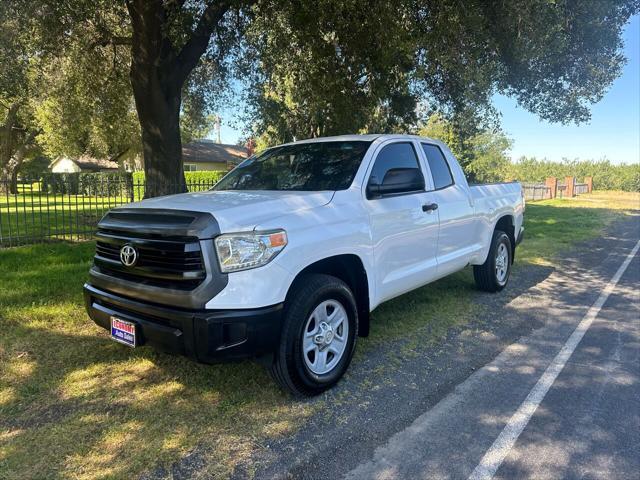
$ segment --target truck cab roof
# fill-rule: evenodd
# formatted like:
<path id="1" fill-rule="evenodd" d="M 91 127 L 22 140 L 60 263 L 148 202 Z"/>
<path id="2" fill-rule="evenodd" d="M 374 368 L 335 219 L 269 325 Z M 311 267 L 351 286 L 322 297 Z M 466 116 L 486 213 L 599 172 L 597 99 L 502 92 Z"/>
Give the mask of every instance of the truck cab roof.
<path id="1" fill-rule="evenodd" d="M 336 141 L 367 141 L 372 142 L 378 140 L 424 140 L 439 143 L 438 141 L 427 137 L 405 134 L 348 134 L 350 135 L 345 135 L 321 137 L 301 140 L 284 144 L 287 145 L 309 143 L 329 142 Z"/>

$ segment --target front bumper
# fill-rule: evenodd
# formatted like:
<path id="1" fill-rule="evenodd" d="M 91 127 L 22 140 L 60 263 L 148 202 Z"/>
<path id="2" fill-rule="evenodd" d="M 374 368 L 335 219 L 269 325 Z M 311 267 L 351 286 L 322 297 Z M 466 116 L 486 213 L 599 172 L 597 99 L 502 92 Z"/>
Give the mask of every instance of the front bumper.
<path id="1" fill-rule="evenodd" d="M 136 331 L 137 345 L 150 345 L 162 351 L 184 355 L 202 363 L 215 363 L 223 360 L 244 358 L 268 354 L 276 349 L 280 336 L 282 312 L 282 304 L 258 309 L 242 310 L 190 310 L 173 308 L 135 300 L 101 290 L 86 283 L 84 289 L 85 306 L 90 317 L 100 327 L 110 330 L 110 318 L 113 316 L 136 323 Z"/>

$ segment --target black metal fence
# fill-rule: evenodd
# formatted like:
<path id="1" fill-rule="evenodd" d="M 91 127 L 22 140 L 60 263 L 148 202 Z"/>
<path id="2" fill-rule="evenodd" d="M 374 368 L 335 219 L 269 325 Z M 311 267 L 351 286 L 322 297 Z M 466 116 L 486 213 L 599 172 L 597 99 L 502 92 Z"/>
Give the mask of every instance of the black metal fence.
<path id="1" fill-rule="evenodd" d="M 62 240 L 78 241 L 92 238 L 98 221 L 111 208 L 140 200 L 145 196 L 145 182 L 136 181 L 131 175 L 51 175 L 44 178 L 35 180 L 20 179 L 16 184 L 0 181 L 0 248 Z M 526 200 L 539 200 L 551 198 L 549 187 L 543 184 L 523 184 L 523 189 Z M 187 188 L 190 192 L 207 190 L 215 185 L 216 181 L 202 179 L 195 181 L 187 181 Z M 575 194 L 587 193 L 588 188 L 586 183 L 577 183 L 574 188 Z M 566 185 L 558 184 L 556 194 L 557 198 L 565 197 Z"/>
<path id="2" fill-rule="evenodd" d="M 98 221 L 111 208 L 143 199 L 146 185 L 142 182 L 135 182 L 131 176 L 107 176 L 82 183 L 72 176 L 64 177 L 51 176 L 43 179 L 31 180 L 20 179 L 15 183 L 0 180 L 0 248 L 63 240 L 78 241 L 92 238 Z M 194 182 L 187 182 L 188 192 L 209 190 L 217 182 L 205 180 L 199 180 Z"/>

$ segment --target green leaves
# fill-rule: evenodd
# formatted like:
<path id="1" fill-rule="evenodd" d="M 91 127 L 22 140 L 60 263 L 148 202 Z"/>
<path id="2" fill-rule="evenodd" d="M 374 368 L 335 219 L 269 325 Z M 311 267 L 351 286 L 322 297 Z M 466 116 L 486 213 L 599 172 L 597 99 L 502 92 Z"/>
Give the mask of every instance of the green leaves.
<path id="1" fill-rule="evenodd" d="M 640 191 L 640 164 L 613 164 L 608 159 L 594 160 L 563 159 L 560 163 L 544 159 L 540 160 L 532 157 L 523 157 L 512 164 L 512 177 L 524 182 L 541 183 L 548 177 L 557 177 L 562 184 L 566 176 L 575 176 L 580 182 L 587 176 L 593 176 L 593 188 L 597 190 L 609 190 L 635 192 Z"/>
<path id="2" fill-rule="evenodd" d="M 397 33 L 405 27 L 393 4 L 388 2 L 375 2 L 375 11 L 364 1 L 324 1 L 314 2 L 259 2 L 254 10 L 255 17 L 249 28 L 246 40 L 255 57 L 250 96 L 250 105 L 258 133 L 268 137 L 266 143 L 271 144 L 296 139 L 367 130 L 375 124 L 376 129 L 391 130 L 395 125 L 413 121 L 415 100 L 408 86 L 406 75 L 412 65 L 412 51 L 404 36 Z"/>
<path id="3" fill-rule="evenodd" d="M 593 2 L 526 0 L 472 2 L 416 0 L 319 0 L 312 2 L 269 0 L 226 2 L 160 0 L 119 2 L 110 0 L 5 0 L 0 6 L 0 113 L 19 100 L 19 127 L 41 134 L 36 139 L 49 155 L 88 153 L 97 156 L 116 156 L 127 150 L 130 156 L 141 151 L 139 117 L 130 82 L 130 67 L 135 65 L 139 96 L 162 84 L 157 96 L 149 95 L 146 105 L 180 104 L 180 115 L 148 114 L 144 128 L 148 138 L 160 137 L 145 149 L 156 170 L 179 175 L 179 159 L 164 153 L 178 151 L 177 121 L 184 139 L 205 134 L 215 109 L 232 95 L 230 86 L 241 84 L 245 88 L 246 116 L 259 147 L 307 137 L 360 132 L 415 132 L 421 111 L 437 112 L 449 122 L 456 149 L 471 174 L 480 178 L 482 169 L 471 164 L 501 164 L 506 146 L 502 140 L 482 138 L 486 126 L 498 124 L 491 100 L 497 91 L 515 98 L 522 107 L 551 122 L 587 122 L 590 106 L 602 97 L 623 67 L 621 32 L 629 17 L 639 11 L 638 0 L 600 0 Z M 159 119 L 173 136 L 153 135 Z M 135 24 L 154 28 L 135 32 Z"/>
<path id="4" fill-rule="evenodd" d="M 379 2 L 365 0 L 327 1 L 313 2 L 258 2 L 247 40 L 256 53 L 258 70 L 251 100 L 253 118 L 264 143 L 268 144 L 299 138 L 364 131 L 407 131 L 415 121 L 416 105 L 423 105 L 430 111 L 438 111 L 454 123 L 457 132 L 466 131 L 465 139 L 496 116 L 490 100 L 497 91 L 515 97 L 521 106 L 552 122 L 583 122 L 589 120 L 591 104 L 597 102 L 620 72 L 624 60 L 621 54 L 621 30 L 631 14 L 639 10 L 635 0 L 586 2 L 535 0 L 472 2 L 461 3 L 455 0 Z M 468 125 L 458 124 L 462 118 Z"/>

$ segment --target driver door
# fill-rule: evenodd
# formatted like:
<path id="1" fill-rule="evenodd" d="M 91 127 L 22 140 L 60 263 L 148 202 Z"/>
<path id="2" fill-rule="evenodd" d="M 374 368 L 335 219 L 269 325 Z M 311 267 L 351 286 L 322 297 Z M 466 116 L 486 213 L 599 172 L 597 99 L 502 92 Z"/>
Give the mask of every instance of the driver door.
<path id="1" fill-rule="evenodd" d="M 373 245 L 376 277 L 376 296 L 379 303 L 399 295 L 431 281 L 437 274 L 437 249 L 439 222 L 438 211 L 428 208 L 434 203 L 432 194 L 422 189 L 413 191 L 404 191 L 365 199 L 365 205 L 369 215 Z M 369 173 L 368 184 L 382 182 L 389 170 L 398 169 L 418 168 L 424 177 L 424 170 L 420 163 L 414 142 L 410 141 L 384 143 L 378 150 Z"/>

